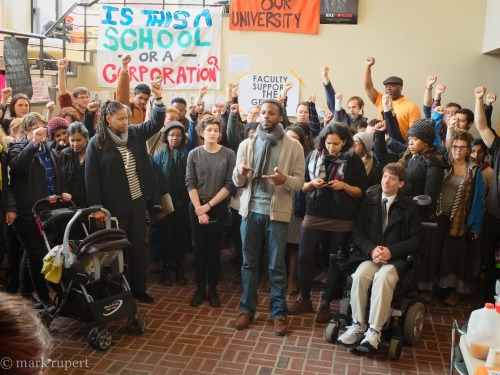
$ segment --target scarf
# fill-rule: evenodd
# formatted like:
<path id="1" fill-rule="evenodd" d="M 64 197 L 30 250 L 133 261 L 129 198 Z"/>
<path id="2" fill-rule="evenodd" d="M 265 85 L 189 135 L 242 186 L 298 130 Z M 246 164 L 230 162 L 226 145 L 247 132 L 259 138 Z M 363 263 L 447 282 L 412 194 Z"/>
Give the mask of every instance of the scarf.
<path id="1" fill-rule="evenodd" d="M 352 151 L 347 151 L 334 156 L 328 153 L 327 149 L 320 150 L 316 149 L 311 152 L 311 154 L 308 166 L 309 175 L 311 180 L 318 178 L 326 179 L 325 181 L 337 180 L 342 181 L 344 176 L 346 162 L 352 157 L 353 153 Z M 333 165 L 328 177 L 326 175 L 325 162 L 333 163 Z"/>
<path id="2" fill-rule="evenodd" d="M 126 147 L 128 140 L 128 128 L 122 133 L 118 135 L 119 134 L 114 133 L 109 127 L 106 127 L 106 129 L 111 138 L 116 145 L 117 146 L 119 146 Z"/>
<path id="3" fill-rule="evenodd" d="M 461 236 L 465 234 L 466 230 L 468 211 L 468 202 L 471 197 L 472 186 L 474 182 L 474 167 L 472 168 L 468 167 L 464 177 L 458 188 L 450 215 L 450 221 L 451 223 L 449 233 L 450 236 Z M 436 214 L 439 216 L 442 212 L 441 206 L 442 198 L 442 192 L 438 198 Z M 443 185 L 449 181 L 453 175 L 453 166 L 450 171 L 443 181 Z"/>
<path id="4" fill-rule="evenodd" d="M 140 182 L 137 173 L 136 164 L 136 160 L 132 152 L 127 148 L 128 136 L 128 127 L 124 132 L 119 135 L 115 134 L 108 126 L 106 129 L 111 138 L 113 142 L 116 146 L 122 157 L 128 182 L 132 200 L 136 199 L 142 196 L 142 191 L 140 186 Z"/>
<path id="5" fill-rule="evenodd" d="M 373 166 L 373 157 L 369 154 L 367 154 L 366 156 L 362 158 L 366 171 L 367 176 L 369 175 L 371 170 Z"/>
<path id="6" fill-rule="evenodd" d="M 54 166 L 50 157 L 49 152 L 46 147 L 42 142 L 39 149 L 36 154 L 40 161 L 46 172 L 46 180 L 48 195 L 52 195 L 56 194 L 55 177 L 56 179 L 54 168 Z"/>
<path id="7" fill-rule="evenodd" d="M 185 178 L 187 166 L 187 159 L 183 147 L 174 148 L 174 153 L 173 158 L 170 153 L 168 145 L 163 150 L 164 156 L 162 166 L 162 171 L 165 178 L 165 191 L 171 194 L 173 198 L 177 198 L 182 189 L 186 190 L 185 183 Z"/>
<path id="8" fill-rule="evenodd" d="M 282 125 L 280 124 L 277 125 L 273 132 L 269 133 L 264 131 L 259 123 L 256 132 L 258 137 L 263 143 L 263 149 L 261 153 L 257 157 L 255 163 L 254 179 L 256 179 L 259 188 L 264 191 L 266 190 L 266 180 L 261 177 L 267 173 L 267 171 L 271 154 L 271 150 L 284 135 L 284 130 Z"/>

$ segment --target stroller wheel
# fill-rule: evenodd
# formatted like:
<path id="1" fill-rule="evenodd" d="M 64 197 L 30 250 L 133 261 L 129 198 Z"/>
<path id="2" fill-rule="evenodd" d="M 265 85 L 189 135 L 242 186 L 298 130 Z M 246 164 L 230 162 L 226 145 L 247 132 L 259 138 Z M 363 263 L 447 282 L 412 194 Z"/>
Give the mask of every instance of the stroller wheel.
<path id="1" fill-rule="evenodd" d="M 99 328 L 95 327 L 89 331 L 87 338 L 88 338 L 88 343 L 93 346 L 96 347 L 97 347 L 97 340 L 96 342 L 97 335 L 99 332 Z"/>
<path id="2" fill-rule="evenodd" d="M 337 341 L 339 332 L 339 322 L 335 321 L 334 319 L 330 320 L 327 326 L 324 331 L 323 336 L 325 340 L 331 343 L 335 343 Z"/>
<path id="3" fill-rule="evenodd" d="M 97 348 L 101 350 L 105 350 L 106 349 L 111 345 L 112 339 L 112 334 L 106 329 L 104 329 L 98 333 L 96 338 Z"/>
<path id="4" fill-rule="evenodd" d="M 396 360 L 400 358 L 402 350 L 402 344 L 401 340 L 394 338 L 390 340 L 389 349 L 389 355 L 390 359 Z"/>
<path id="5" fill-rule="evenodd" d="M 47 311 L 43 310 L 38 313 L 38 316 L 44 326 L 48 329 L 49 329 L 52 321 L 52 317 L 50 315 Z"/>
<path id="6" fill-rule="evenodd" d="M 146 316 L 143 314 L 135 316 L 129 316 L 127 326 L 127 331 L 130 333 L 137 333 L 141 334 L 145 332 L 146 328 Z"/>
<path id="7" fill-rule="evenodd" d="M 409 307 L 405 318 L 404 325 L 404 330 L 403 335 L 406 343 L 411 345 L 415 345 L 419 340 L 422 334 L 425 317 L 425 306 L 422 302 L 417 302 Z"/>

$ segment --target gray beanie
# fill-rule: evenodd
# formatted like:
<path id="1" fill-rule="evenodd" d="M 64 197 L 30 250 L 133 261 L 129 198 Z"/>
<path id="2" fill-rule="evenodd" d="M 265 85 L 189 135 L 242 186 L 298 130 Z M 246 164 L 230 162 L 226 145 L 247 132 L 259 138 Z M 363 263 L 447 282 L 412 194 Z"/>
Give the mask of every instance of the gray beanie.
<path id="1" fill-rule="evenodd" d="M 374 138 L 373 140 L 374 135 L 372 133 L 364 132 L 358 132 L 352 137 L 357 137 L 363 144 L 368 154 L 372 151 L 374 143 Z"/>
<path id="2" fill-rule="evenodd" d="M 415 121 L 409 129 L 407 133 L 407 137 L 413 136 L 421 140 L 430 146 L 433 145 L 436 136 L 434 128 L 433 122 L 423 119 Z"/>

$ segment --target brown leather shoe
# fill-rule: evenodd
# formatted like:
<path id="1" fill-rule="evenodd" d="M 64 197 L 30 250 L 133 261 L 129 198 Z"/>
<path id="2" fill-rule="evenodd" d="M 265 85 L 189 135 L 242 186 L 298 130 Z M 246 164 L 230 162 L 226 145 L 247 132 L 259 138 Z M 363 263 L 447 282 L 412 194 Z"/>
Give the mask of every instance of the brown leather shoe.
<path id="1" fill-rule="evenodd" d="M 250 314 L 242 312 L 241 311 L 237 318 L 235 323 L 235 327 L 237 330 L 241 330 L 246 329 L 253 319 L 253 318 Z"/>
<path id="2" fill-rule="evenodd" d="M 287 318 L 276 318 L 278 319 L 274 319 L 274 326 L 273 330 L 275 335 L 280 336 L 284 336 L 287 334 L 288 328 L 288 323 L 286 319 Z"/>

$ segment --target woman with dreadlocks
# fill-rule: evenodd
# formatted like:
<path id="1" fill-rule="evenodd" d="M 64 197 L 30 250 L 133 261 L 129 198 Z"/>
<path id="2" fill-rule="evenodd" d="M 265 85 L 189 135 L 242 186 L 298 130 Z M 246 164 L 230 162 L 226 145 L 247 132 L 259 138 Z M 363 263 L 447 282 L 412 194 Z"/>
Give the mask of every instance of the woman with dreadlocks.
<path id="1" fill-rule="evenodd" d="M 151 197 L 154 189 L 155 177 L 146 149 L 146 140 L 161 130 L 165 117 L 165 108 L 161 96 L 161 76 L 151 83 L 151 89 L 155 96 L 152 119 L 140 125 L 130 126 L 128 122 L 129 118 L 126 107 L 117 101 L 107 101 L 102 107 L 96 127 L 96 134 L 90 141 L 86 152 L 85 175 L 88 202 L 89 206 L 101 206 L 109 210 L 113 216 L 118 218 L 120 228 L 126 231 L 131 246 L 128 250 L 128 259 L 130 284 L 134 297 L 142 302 L 151 303 L 155 300 L 146 291 L 146 262 L 144 244 L 146 228 L 146 200 Z M 103 212 L 99 211 L 94 213 L 96 224 L 100 227 L 104 227 L 105 217 Z"/>

